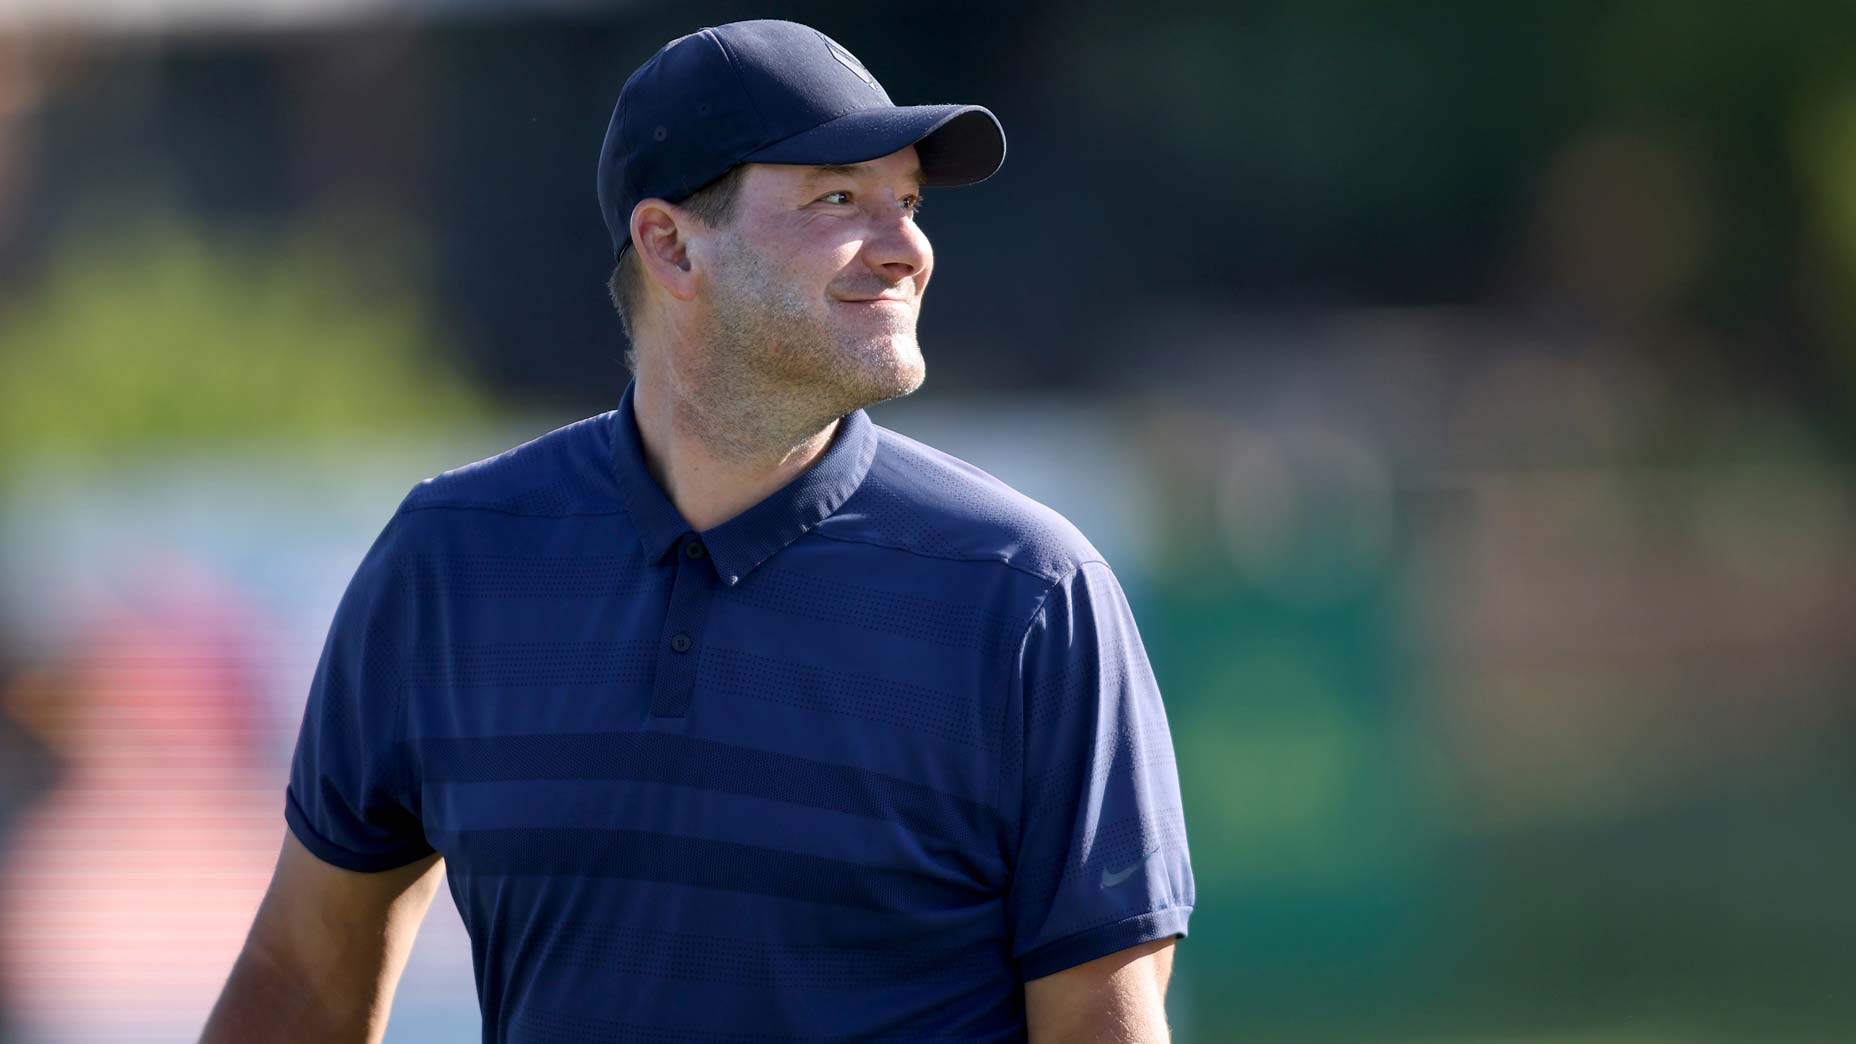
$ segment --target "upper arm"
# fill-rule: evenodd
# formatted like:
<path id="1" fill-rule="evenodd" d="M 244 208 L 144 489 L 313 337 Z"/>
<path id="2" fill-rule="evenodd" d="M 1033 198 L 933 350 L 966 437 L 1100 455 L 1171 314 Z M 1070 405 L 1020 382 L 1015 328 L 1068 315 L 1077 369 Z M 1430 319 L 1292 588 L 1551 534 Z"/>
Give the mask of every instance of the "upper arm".
<path id="1" fill-rule="evenodd" d="M 396 516 L 369 550 L 350 581 L 337 608 L 309 692 L 285 790 L 284 815 L 288 825 L 272 882 L 260 908 L 247 945 L 248 956 L 302 983 L 313 1002 L 352 1021 L 362 1013 L 378 1013 L 372 1024 L 383 1029 L 385 1012 L 419 926 L 443 875 L 441 858 L 425 837 L 416 767 L 406 737 L 404 702 L 418 633 L 418 604 L 409 587 L 408 568 L 414 552 L 402 516 Z"/>
<path id="2" fill-rule="evenodd" d="M 330 1013 L 359 1015 L 382 1029 L 398 981 L 420 925 L 443 876 L 442 858 L 436 853 L 400 867 L 376 872 L 355 872 L 323 862 L 302 845 L 291 831 L 287 830 L 272 881 L 260 905 L 245 947 L 249 956 L 300 983 L 311 998 Z"/>
<path id="3" fill-rule="evenodd" d="M 374 872 L 403 866 L 434 854 L 423 826 L 416 757 L 407 736 L 407 691 L 417 680 L 416 660 L 433 657 L 421 651 L 421 601 L 413 590 L 412 572 L 420 544 L 403 513 L 390 521 L 356 570 L 337 607 L 309 691 L 291 765 L 284 806 L 285 816 L 298 841 L 323 862 L 352 871 Z"/>
<path id="4" fill-rule="evenodd" d="M 1025 983 L 1027 1027 L 1031 1044 L 1083 1044 L 1087 1042 L 1162 1044 L 1169 1040 L 1163 1000 L 1171 971 L 1174 939 L 1166 938 L 1130 947 Z"/>
<path id="5" fill-rule="evenodd" d="M 1123 591 L 1106 564 L 1090 560 L 1048 589 L 1019 644 L 1006 708 L 1000 793 L 1001 819 L 1011 865 L 1005 908 L 1013 958 L 1027 983 L 1141 946 L 1184 935 L 1195 896 L 1174 752 L 1163 702 Z"/>

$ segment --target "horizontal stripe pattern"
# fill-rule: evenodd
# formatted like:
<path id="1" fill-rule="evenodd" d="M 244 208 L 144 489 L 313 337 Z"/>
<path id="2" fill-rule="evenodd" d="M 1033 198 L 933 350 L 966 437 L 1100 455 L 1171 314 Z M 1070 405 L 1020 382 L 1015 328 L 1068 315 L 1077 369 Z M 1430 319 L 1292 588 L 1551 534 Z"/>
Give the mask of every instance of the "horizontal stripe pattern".
<path id="1" fill-rule="evenodd" d="M 899 983 L 956 983 L 971 980 L 976 969 L 1003 964 L 1006 958 L 992 939 L 950 948 L 944 938 L 922 939 L 920 945 L 886 948 L 769 943 L 682 931 L 673 933 L 564 922 L 540 946 L 548 957 L 595 970 L 602 975 L 615 973 L 783 990 L 854 990 L 890 988 Z"/>
<path id="2" fill-rule="evenodd" d="M 491 688 L 530 689 L 548 686 L 642 686 L 650 681 L 660 652 L 654 639 L 565 642 L 461 643 L 424 652 L 414 664 L 410 680 L 415 687 L 441 689 Z"/>
<path id="3" fill-rule="evenodd" d="M 585 877 L 630 880 L 715 889 L 919 917 L 923 910 L 959 909 L 985 901 L 988 895 L 973 885 L 927 874 L 867 866 L 761 846 L 625 829 L 533 828 L 529 829 L 463 830 L 433 840 L 471 878 L 506 876 Z"/>
<path id="4" fill-rule="evenodd" d="M 709 1044 L 795 1044 L 799 1042 L 873 1042 L 877 1044 L 911 1044 L 946 1039 L 934 1035 L 825 1037 L 733 1032 L 639 1024 L 635 1022 L 537 1010 L 531 1006 L 519 1011 L 511 1021 L 506 1039 L 521 1044 Z"/>
<path id="5" fill-rule="evenodd" d="M 852 672 L 831 670 L 739 649 L 710 646 L 704 653 L 700 683 L 704 692 L 723 699 L 745 697 L 916 730 L 946 741 L 996 751 L 999 744 L 993 728 L 981 725 L 975 700 L 968 696 L 943 692 L 929 687 Z"/>
<path id="6" fill-rule="evenodd" d="M 563 735 L 427 738 L 417 741 L 419 762 L 426 785 L 524 780 L 623 780 L 668 784 L 760 798 L 900 824 L 910 833 L 943 839 L 964 852 L 985 843 L 997 827 L 993 808 L 916 783 L 859 768 L 669 733 L 602 732 Z"/>
<path id="7" fill-rule="evenodd" d="M 978 653 L 996 646 L 1005 622 L 983 606 L 952 603 L 937 598 L 846 582 L 842 577 L 812 575 L 768 563 L 726 594 L 727 599 L 784 617 L 889 634 L 950 648 Z"/>
<path id="8" fill-rule="evenodd" d="M 411 594 L 422 600 L 461 599 L 541 599 L 545 600 L 602 598 L 660 590 L 662 585 L 649 573 L 640 570 L 636 556 L 595 555 L 542 557 L 458 551 L 449 555 L 425 554 L 410 556 L 402 569 L 403 581 L 411 586 Z"/>

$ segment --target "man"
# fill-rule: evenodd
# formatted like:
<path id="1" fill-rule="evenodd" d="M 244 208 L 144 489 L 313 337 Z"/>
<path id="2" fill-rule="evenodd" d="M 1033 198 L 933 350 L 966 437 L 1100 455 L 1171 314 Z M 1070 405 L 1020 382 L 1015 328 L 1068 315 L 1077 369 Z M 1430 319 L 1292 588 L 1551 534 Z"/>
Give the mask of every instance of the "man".
<path id="1" fill-rule="evenodd" d="M 486 1041 L 1166 1040 L 1163 990 L 1194 896 L 1168 722 L 1127 603 L 1107 563 L 1067 521 L 974 467 L 872 423 L 861 407 L 912 392 L 924 380 L 915 324 L 934 258 L 916 218 L 923 186 L 983 181 L 1003 162 L 1004 136 L 991 112 L 976 106 L 895 106 L 858 60 L 819 32 L 790 22 L 753 21 L 706 29 L 667 44 L 625 83 L 601 154 L 598 190 L 619 265 L 611 285 L 636 348 L 634 377 L 615 410 L 416 486 L 360 566 L 337 613 L 307 707 L 286 799 L 287 835 L 276 876 L 205 1036 L 209 1040 L 380 1040 L 394 986 L 443 868 L 471 936 Z"/>

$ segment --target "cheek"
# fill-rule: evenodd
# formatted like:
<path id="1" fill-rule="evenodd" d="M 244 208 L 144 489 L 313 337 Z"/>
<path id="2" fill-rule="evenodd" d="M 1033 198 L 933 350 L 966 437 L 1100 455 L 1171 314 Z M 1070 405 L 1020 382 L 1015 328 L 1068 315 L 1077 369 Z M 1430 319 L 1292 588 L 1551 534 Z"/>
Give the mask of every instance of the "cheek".
<path id="1" fill-rule="evenodd" d="M 862 244 L 843 221 L 810 215 L 782 231 L 775 248 L 792 261 L 794 268 L 847 268 L 855 259 Z"/>
<path id="2" fill-rule="evenodd" d="M 829 272 L 832 278 L 848 272 L 860 264 L 859 257 L 863 245 L 860 239 L 845 239 L 840 236 L 820 244 L 812 256 L 818 257 L 820 270 Z"/>

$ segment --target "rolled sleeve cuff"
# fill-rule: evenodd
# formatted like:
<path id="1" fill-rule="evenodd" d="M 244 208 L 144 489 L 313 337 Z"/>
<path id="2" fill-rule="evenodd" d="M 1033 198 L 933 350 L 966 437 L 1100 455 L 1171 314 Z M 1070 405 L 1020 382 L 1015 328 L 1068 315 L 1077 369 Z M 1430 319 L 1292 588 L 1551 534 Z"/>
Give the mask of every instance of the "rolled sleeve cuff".
<path id="1" fill-rule="evenodd" d="M 433 848 L 424 842 L 384 852 L 369 853 L 353 851 L 330 840 L 317 831 L 308 814 L 301 807 L 293 791 L 286 787 L 285 819 L 295 836 L 316 857 L 336 867 L 358 872 L 379 872 L 403 866 L 432 854 Z"/>
<path id="2" fill-rule="evenodd" d="M 1021 981 L 1027 982 L 1142 943 L 1164 938 L 1186 936 L 1191 905 L 1181 905 L 1135 915 L 1064 937 L 1039 947 L 1017 959 Z"/>

